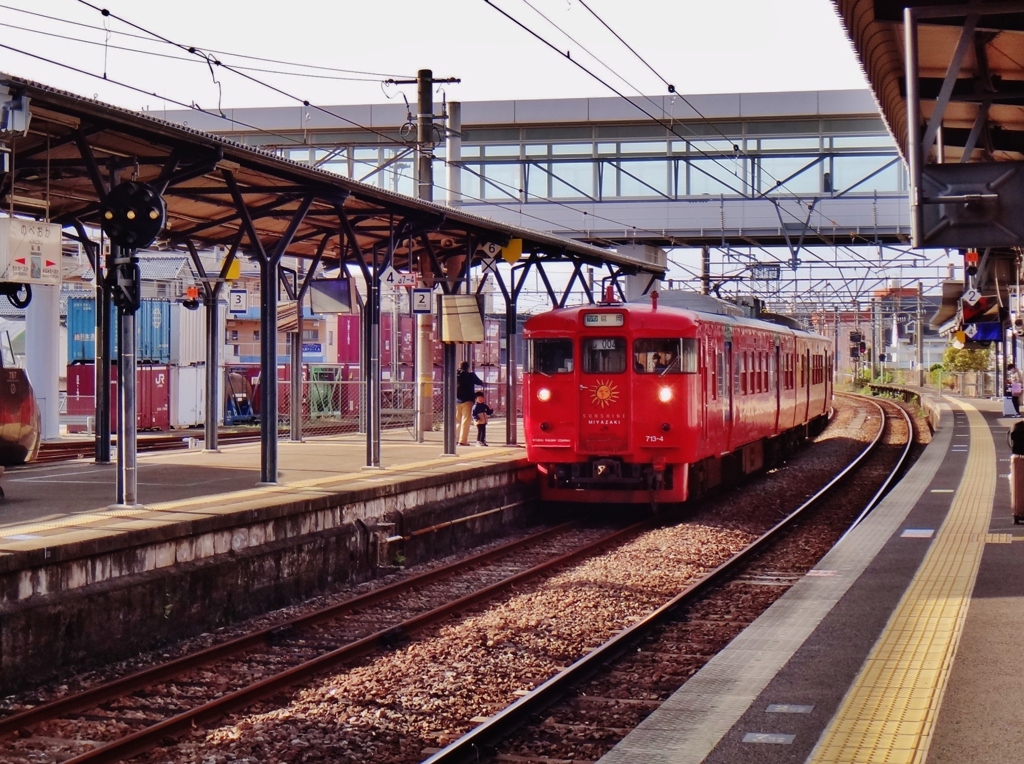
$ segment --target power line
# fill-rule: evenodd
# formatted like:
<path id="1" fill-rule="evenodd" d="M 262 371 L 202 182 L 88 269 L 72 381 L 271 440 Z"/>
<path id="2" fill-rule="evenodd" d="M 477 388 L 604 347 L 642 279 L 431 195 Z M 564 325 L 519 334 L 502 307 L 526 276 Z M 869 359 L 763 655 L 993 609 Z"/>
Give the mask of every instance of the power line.
<path id="1" fill-rule="evenodd" d="M 294 62 L 233 52 L 207 48 L 208 52 L 266 63 L 270 63 L 302 68 L 350 74 L 365 75 L 373 79 L 366 81 L 375 81 L 379 78 L 400 77 L 401 75 L 340 68 Z M 56 22 L 101 32 L 115 34 L 139 40 L 152 41 L 152 36 L 138 35 L 127 32 L 106 29 L 106 28 L 23 9 L 0 3 L 0 8 L 23 14 Z M 17 27 L 22 31 L 38 31 L 21 27 Z"/>
<path id="2" fill-rule="evenodd" d="M 144 50 L 84 39 L 36 29 L 27 29 L 16 25 L 0 22 L 0 27 L 4 27 L 47 37 L 64 40 L 91 46 L 123 51 L 136 54 L 189 63 L 202 64 L 203 62 L 197 59 Z M 253 67 L 239 66 L 238 69 L 287 76 L 330 80 L 337 81 L 378 82 L 377 78 L 363 77 L 351 77 L 286 71 Z"/>
<path id="3" fill-rule="evenodd" d="M 234 118 L 230 118 L 202 108 L 195 103 L 187 104 L 170 97 L 146 90 L 112 78 L 82 69 L 78 67 L 4 44 L 0 42 L 0 49 L 5 49 L 80 74 L 110 83 L 144 95 L 151 96 L 184 108 L 195 111 L 275 137 L 300 145 L 303 143 L 298 139 L 269 131 Z"/>

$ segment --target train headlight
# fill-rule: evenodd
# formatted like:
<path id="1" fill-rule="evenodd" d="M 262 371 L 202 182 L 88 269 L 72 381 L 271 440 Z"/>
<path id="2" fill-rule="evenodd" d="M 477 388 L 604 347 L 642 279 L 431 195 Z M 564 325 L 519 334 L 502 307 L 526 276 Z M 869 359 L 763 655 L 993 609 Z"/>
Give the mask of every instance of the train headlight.
<path id="1" fill-rule="evenodd" d="M 537 392 L 537 396 L 538 400 L 542 402 L 548 402 L 551 398 L 551 393 L 550 389 L 546 388 L 540 388 Z"/>
<path id="2" fill-rule="evenodd" d="M 658 399 L 661 401 L 666 403 L 672 400 L 673 396 L 673 392 L 671 387 L 661 387 L 658 392 Z"/>

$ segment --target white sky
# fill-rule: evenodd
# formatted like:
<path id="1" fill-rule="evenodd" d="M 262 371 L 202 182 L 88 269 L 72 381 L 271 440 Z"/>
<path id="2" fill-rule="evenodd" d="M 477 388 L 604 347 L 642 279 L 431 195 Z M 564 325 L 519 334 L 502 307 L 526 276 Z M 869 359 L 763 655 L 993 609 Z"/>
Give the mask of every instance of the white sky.
<path id="1" fill-rule="evenodd" d="M 224 63 L 330 76 L 355 76 L 242 59 L 232 53 L 331 68 L 371 72 L 368 83 L 257 72 L 248 73 L 294 96 L 322 105 L 383 102 L 398 95 L 392 86 L 385 95 L 379 74 L 413 77 L 419 68 L 431 68 L 436 77 L 461 77 L 462 83 L 445 87 L 448 99 L 460 101 L 609 96 L 614 93 L 500 14 L 484 0 L 417 1 L 299 0 L 277 4 L 221 0 L 95 0 L 95 5 L 174 42 L 212 52 Z M 866 83 L 829 0 L 628 0 L 586 0 L 587 4 L 682 94 L 830 89 L 866 87 Z M 0 0 L 1 44 L 21 52 L 0 47 L 0 70 L 130 108 L 163 108 L 165 98 L 210 109 L 248 106 L 288 105 L 296 101 L 216 66 L 221 95 L 204 60 L 166 44 L 123 34 L 147 35 L 76 0 Z M 580 0 L 491 0 L 500 7 L 628 95 L 665 93 L 665 84 L 597 22 Z M 136 92 L 26 56 L 26 52 L 132 85 L 159 97 Z M 181 61 L 133 52 L 139 49 L 190 60 Z M 566 39 L 550 22 L 572 35 L 577 42 Z M 407 86 L 405 93 L 414 102 L 415 89 Z M 602 65 L 629 81 L 626 85 Z"/>

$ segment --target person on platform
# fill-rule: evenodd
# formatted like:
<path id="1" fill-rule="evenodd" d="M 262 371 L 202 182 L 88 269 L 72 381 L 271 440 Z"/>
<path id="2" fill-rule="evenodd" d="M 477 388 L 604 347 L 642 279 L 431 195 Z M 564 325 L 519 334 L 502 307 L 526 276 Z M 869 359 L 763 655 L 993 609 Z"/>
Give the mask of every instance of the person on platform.
<path id="1" fill-rule="evenodd" d="M 459 438 L 458 439 L 459 445 L 468 446 L 469 432 L 477 386 L 483 386 L 483 382 L 474 372 L 470 371 L 468 362 L 463 362 L 460 366 L 456 380 L 456 420 Z"/>
<path id="2" fill-rule="evenodd" d="M 489 416 L 493 416 L 493 410 L 487 405 L 484 393 L 481 391 L 476 393 L 475 403 L 472 410 L 472 415 L 477 427 L 477 446 L 487 446 L 486 437 L 486 427 Z"/>
<path id="3" fill-rule="evenodd" d="M 1020 416 L 1020 401 L 1022 390 L 1022 377 L 1020 372 L 1013 363 L 1007 364 L 1006 377 L 1006 381 L 1007 389 L 1010 395 L 1016 416 Z"/>

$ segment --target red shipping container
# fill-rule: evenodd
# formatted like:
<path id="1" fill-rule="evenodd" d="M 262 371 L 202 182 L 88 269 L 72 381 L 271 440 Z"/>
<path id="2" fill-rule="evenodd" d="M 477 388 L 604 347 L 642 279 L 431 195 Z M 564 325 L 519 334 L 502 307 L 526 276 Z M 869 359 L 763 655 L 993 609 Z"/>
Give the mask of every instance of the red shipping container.
<path id="1" fill-rule="evenodd" d="M 412 365 L 415 363 L 414 354 L 414 335 L 416 331 L 416 324 L 413 316 L 406 316 L 404 315 L 399 317 L 399 337 L 398 360 L 399 364 L 404 365 Z"/>
<path id="2" fill-rule="evenodd" d="M 338 315 L 338 362 L 344 364 L 358 364 L 360 356 L 360 315 Z"/>
<path id="3" fill-rule="evenodd" d="M 381 313 L 380 333 L 381 365 L 384 368 L 392 367 L 394 352 L 393 322 L 391 313 Z"/>
<path id="4" fill-rule="evenodd" d="M 137 405 L 137 429 L 142 430 L 155 430 L 166 431 L 170 429 L 170 367 L 166 365 L 137 367 L 136 401 Z M 67 385 L 68 395 L 68 415 L 91 416 L 95 414 L 95 364 L 73 364 L 68 367 Z M 111 432 L 116 431 L 117 421 L 117 384 L 118 368 L 112 365 L 110 397 Z M 85 426 L 75 426 L 68 431 L 83 431 Z"/>

